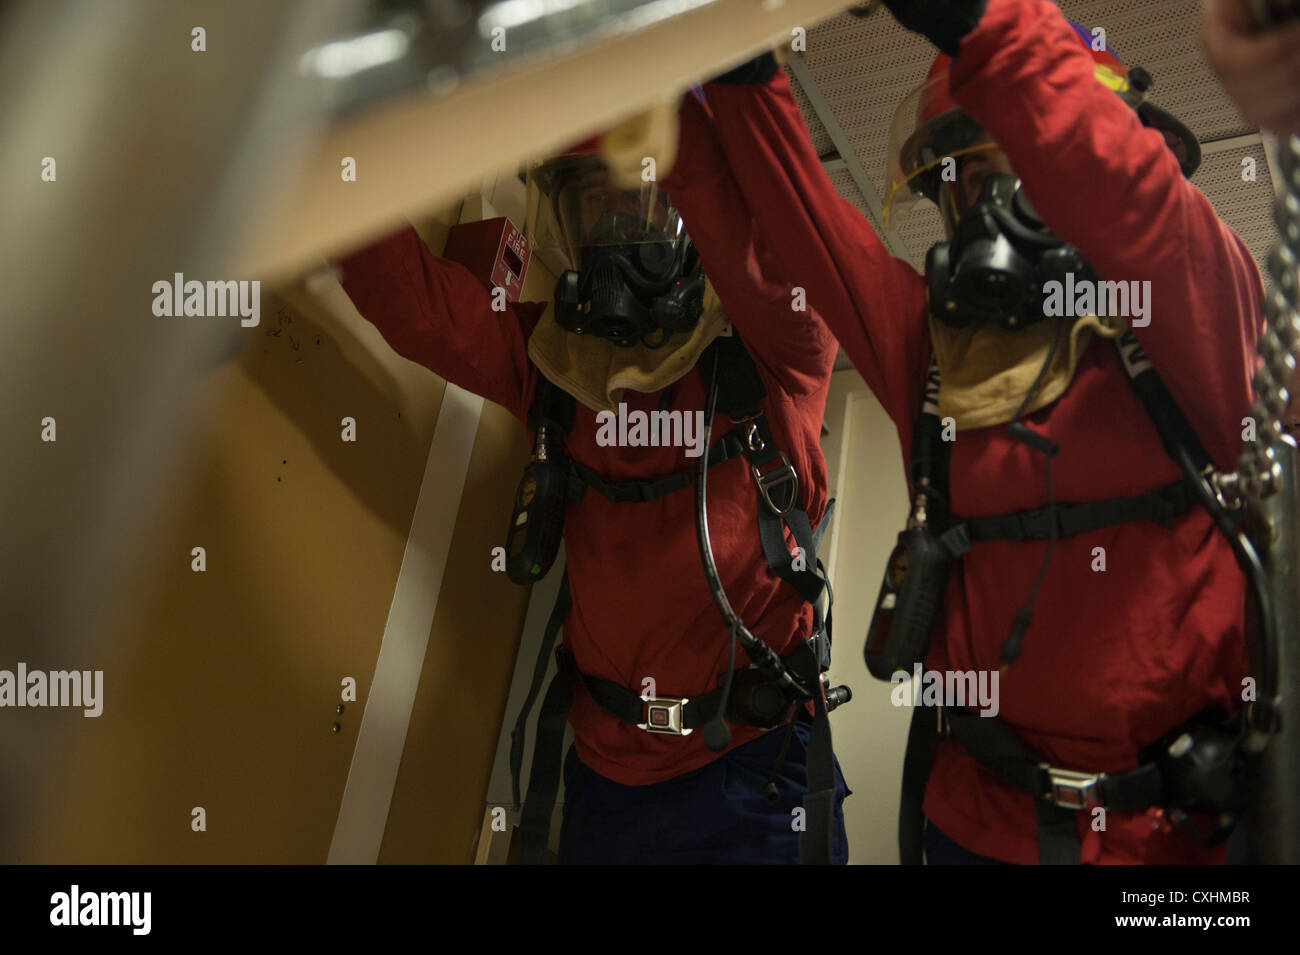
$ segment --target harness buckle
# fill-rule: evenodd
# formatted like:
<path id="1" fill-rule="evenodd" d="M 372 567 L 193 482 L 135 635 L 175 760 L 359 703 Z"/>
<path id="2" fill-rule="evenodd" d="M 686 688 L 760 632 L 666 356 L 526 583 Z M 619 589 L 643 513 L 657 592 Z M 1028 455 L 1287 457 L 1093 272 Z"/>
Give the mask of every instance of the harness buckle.
<path id="1" fill-rule="evenodd" d="M 1049 788 L 1044 798 L 1058 807 L 1071 810 L 1082 810 L 1095 806 L 1103 805 L 1101 788 L 1105 773 L 1089 773 L 1056 768 L 1042 762 L 1039 767 L 1048 775 Z"/>
<path id="2" fill-rule="evenodd" d="M 650 733 L 667 735 L 686 736 L 692 733 L 693 729 L 682 727 L 684 708 L 689 698 L 660 698 L 656 697 L 644 701 L 643 712 L 644 721 L 636 724 L 637 728 Z"/>
<path id="3" fill-rule="evenodd" d="M 782 464 L 764 474 L 760 472 L 757 466 L 751 465 L 751 470 L 765 504 L 776 516 L 782 516 L 793 508 L 798 499 L 798 477 L 785 452 L 780 452 Z M 779 507 L 772 502 L 771 489 L 787 484 L 791 485 L 785 507 Z"/>

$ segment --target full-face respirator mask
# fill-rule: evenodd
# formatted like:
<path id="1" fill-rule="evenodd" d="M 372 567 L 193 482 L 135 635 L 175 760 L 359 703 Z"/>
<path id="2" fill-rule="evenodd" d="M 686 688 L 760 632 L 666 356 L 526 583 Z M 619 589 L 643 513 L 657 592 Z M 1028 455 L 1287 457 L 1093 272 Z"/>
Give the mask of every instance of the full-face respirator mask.
<path id="1" fill-rule="evenodd" d="M 938 57 L 926 81 L 904 100 L 891 123 L 891 185 L 884 209 L 884 225 L 890 229 L 919 199 L 929 199 L 939 208 L 947 239 L 931 248 L 926 259 L 926 275 L 931 313 L 935 320 L 956 329 L 989 322 L 1011 330 L 1022 329 L 1044 320 L 1045 285 L 1073 274 L 1075 281 L 1096 281 L 1096 277 L 1077 251 L 1047 229 L 1025 195 L 993 138 L 952 100 L 949 90 L 949 57 Z M 1109 51 L 1094 54 L 1096 78 L 1136 111 L 1143 124 L 1161 131 L 1186 176 L 1199 166 L 1200 152 L 1196 139 L 1179 121 L 1144 98 L 1153 81 L 1140 67 L 1128 71 Z M 978 187 L 968 184 L 965 174 L 970 163 L 986 173 Z"/>
<path id="2" fill-rule="evenodd" d="M 925 258 L 928 298 L 933 317 L 949 326 L 960 329 L 976 323 L 996 323 L 1011 331 L 1027 327 L 1044 319 L 1045 284 L 1055 281 L 1064 284 L 1068 275 L 1093 281 L 1095 277 L 1078 252 L 1046 228 L 1013 176 L 996 172 L 984 179 L 977 202 L 956 223 L 952 240 L 935 244 Z"/>
<path id="3" fill-rule="evenodd" d="M 682 220 L 666 195 L 651 181 L 634 188 L 621 188 L 599 156 L 571 155 L 549 160 L 531 173 L 538 198 L 534 246 L 556 249 L 568 266 L 559 277 L 555 291 L 555 319 L 564 330 L 607 340 L 621 347 L 660 347 L 673 335 L 693 331 L 703 310 L 704 281 L 698 254 L 685 233 Z"/>

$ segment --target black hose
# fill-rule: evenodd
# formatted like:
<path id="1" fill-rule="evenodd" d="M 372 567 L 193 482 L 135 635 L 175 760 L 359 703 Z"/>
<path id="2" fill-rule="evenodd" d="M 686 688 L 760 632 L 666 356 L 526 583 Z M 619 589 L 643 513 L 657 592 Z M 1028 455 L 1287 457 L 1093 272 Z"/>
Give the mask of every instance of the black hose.
<path id="1" fill-rule="evenodd" d="M 1220 502 L 1207 477 L 1197 470 L 1187 449 L 1179 446 L 1176 457 L 1180 466 L 1198 497 L 1230 544 L 1237 562 L 1249 580 L 1259 616 L 1256 640 L 1251 642 L 1252 670 L 1257 676 L 1256 698 L 1251 721 L 1256 728 L 1266 732 L 1273 732 L 1278 714 L 1278 634 L 1266 572 L 1254 546 L 1232 514 Z"/>
<path id="2" fill-rule="evenodd" d="M 783 691 L 804 700 L 812 699 L 811 693 L 795 680 L 774 651 L 750 632 L 731 606 L 721 582 L 714 558 L 708 528 L 706 487 L 709 454 L 702 454 L 699 459 L 695 493 L 697 542 L 704 571 L 712 596 L 729 629 L 729 662 L 716 716 L 701 729 L 707 745 L 716 751 L 726 748 L 731 737 L 724 718 L 730 691 L 734 665 L 735 642 L 739 641 L 752 662 L 766 678 L 777 684 Z M 715 350 L 706 403 L 704 424 L 703 447 L 710 448 L 712 440 L 712 425 L 715 414 L 718 390 L 718 355 Z"/>

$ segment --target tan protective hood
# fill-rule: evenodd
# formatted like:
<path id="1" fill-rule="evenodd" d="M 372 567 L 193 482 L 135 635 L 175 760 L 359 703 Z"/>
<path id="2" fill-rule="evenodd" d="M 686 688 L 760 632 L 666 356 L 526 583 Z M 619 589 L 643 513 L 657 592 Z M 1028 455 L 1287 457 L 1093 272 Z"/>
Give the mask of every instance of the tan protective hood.
<path id="1" fill-rule="evenodd" d="M 939 416 L 953 418 L 958 431 L 1009 423 L 1038 375 L 1051 345 L 1054 329 L 1052 321 L 1042 321 L 1026 329 L 1011 331 L 989 323 L 957 330 L 930 318 L 931 341 L 940 372 Z M 1125 319 L 1114 317 L 1100 318 L 1090 315 L 1076 318 L 1057 347 L 1042 382 L 1022 415 L 1027 415 L 1052 403 L 1062 395 L 1072 380 L 1080 358 L 1095 333 L 1111 339 L 1126 329 Z"/>
<path id="2" fill-rule="evenodd" d="M 555 320 L 553 308 L 546 311 L 528 340 L 528 355 L 543 375 L 593 411 L 616 411 L 625 390 L 654 394 L 678 380 L 694 366 L 705 348 L 727 326 L 727 317 L 711 284 L 706 281 L 701 318 L 692 332 L 673 335 L 662 347 L 653 349 L 639 344 L 627 349 L 595 336 L 574 334 L 561 328 Z"/>

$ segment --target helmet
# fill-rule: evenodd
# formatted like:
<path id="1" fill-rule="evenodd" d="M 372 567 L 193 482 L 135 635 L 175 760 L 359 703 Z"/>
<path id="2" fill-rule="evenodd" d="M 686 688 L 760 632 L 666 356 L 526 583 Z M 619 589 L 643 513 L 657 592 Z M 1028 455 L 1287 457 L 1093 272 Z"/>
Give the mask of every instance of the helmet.
<path id="1" fill-rule="evenodd" d="M 528 169 L 527 233 L 532 248 L 559 252 L 567 263 L 555 289 L 555 319 L 565 330 L 607 339 L 621 346 L 661 347 L 675 334 L 692 331 L 701 315 L 704 284 L 697 253 L 687 237 L 680 215 L 656 181 L 653 168 L 643 169 L 644 156 L 667 156 L 670 164 L 676 140 L 667 148 L 649 149 L 647 140 L 668 122 L 639 119 L 576 145 Z"/>
<path id="2" fill-rule="evenodd" d="M 954 58 L 940 53 L 932 64 L 924 82 L 906 97 L 891 122 L 888 178 L 891 184 L 884 206 L 884 224 L 887 229 L 920 198 L 928 198 L 939 206 L 950 235 L 960 215 L 961 196 L 943 166 L 945 160 L 998 149 L 996 142 L 984 128 L 957 105 L 950 93 L 950 70 Z M 1109 45 L 1095 50 L 1092 34 L 1082 25 L 1070 22 L 1080 41 L 1093 59 L 1096 78 L 1136 110 L 1143 124 L 1161 131 L 1187 177 L 1200 165 L 1200 147 L 1194 135 L 1170 114 L 1144 99 L 1151 84 L 1150 76 L 1140 68 L 1128 69 Z"/>
<path id="3" fill-rule="evenodd" d="M 533 248 L 555 249 L 562 253 L 572 269 L 581 270 L 584 258 L 601 246 L 652 244 L 669 254 L 686 241 L 682 219 L 668 197 L 653 180 L 627 186 L 601 154 L 599 139 L 591 139 L 531 167 L 528 172 L 528 237 Z"/>
<path id="4" fill-rule="evenodd" d="M 676 108 L 668 102 L 652 104 L 649 108 L 530 167 L 527 172 L 528 200 L 526 232 L 533 247 L 561 251 L 572 269 L 581 270 L 584 254 L 600 246 L 654 243 L 671 251 L 687 243 L 680 215 L 657 183 L 657 175 L 665 175 L 675 160 L 678 133 Z M 645 169 L 647 157 L 656 157 L 657 169 Z"/>

